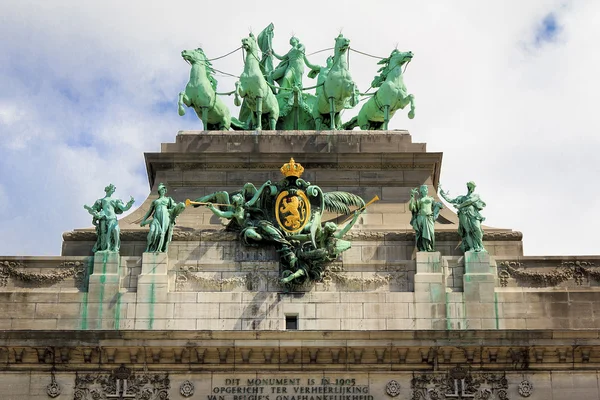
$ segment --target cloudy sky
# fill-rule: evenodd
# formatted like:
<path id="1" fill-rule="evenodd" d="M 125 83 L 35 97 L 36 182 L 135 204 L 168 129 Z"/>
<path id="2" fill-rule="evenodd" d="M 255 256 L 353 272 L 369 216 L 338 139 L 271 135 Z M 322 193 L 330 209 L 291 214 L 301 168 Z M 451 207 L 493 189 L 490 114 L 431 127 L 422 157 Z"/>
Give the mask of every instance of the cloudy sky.
<path id="1" fill-rule="evenodd" d="M 59 255 L 62 232 L 90 225 L 90 217 L 81 206 L 102 196 L 105 184 L 113 181 L 121 198 L 136 197 L 138 206 L 149 192 L 142 152 L 159 152 L 161 142 L 173 142 L 178 130 L 202 128 L 192 111 L 184 117 L 177 116 L 177 95 L 187 83 L 189 67 L 180 57 L 181 50 L 202 46 L 209 57 L 216 57 L 240 47 L 240 39 L 252 31 L 256 34 L 272 21 L 275 25 L 274 50 L 285 54 L 290 35 L 296 35 L 305 45 L 308 53 L 330 47 L 341 29 L 354 49 L 383 57 L 396 47 L 416 54 L 406 72 L 405 83 L 417 101 L 417 117 L 408 121 L 406 111 L 398 113 L 389 128 L 410 130 L 414 142 L 426 142 L 429 151 L 444 151 L 441 182 L 454 195 L 464 192 L 466 181 L 474 180 L 487 206 L 484 213 L 488 225 L 523 231 L 525 255 L 583 255 L 600 253 L 596 240 L 600 209 L 599 167 L 600 135 L 600 54 L 598 50 L 600 7 L 599 1 L 401 1 L 365 0 L 288 2 L 267 0 L 225 1 L 49 1 L 3 0 L 0 4 L 0 238 L 0 255 Z M 367 89 L 377 69 L 376 60 L 352 52 L 349 67 L 362 92 Z M 243 69 L 241 52 L 214 62 L 216 69 L 237 75 Z M 234 79 L 219 75 L 219 92 L 233 89 Z M 323 65 L 329 51 L 311 56 L 311 62 Z M 305 77 L 305 86 L 314 82 Z"/>

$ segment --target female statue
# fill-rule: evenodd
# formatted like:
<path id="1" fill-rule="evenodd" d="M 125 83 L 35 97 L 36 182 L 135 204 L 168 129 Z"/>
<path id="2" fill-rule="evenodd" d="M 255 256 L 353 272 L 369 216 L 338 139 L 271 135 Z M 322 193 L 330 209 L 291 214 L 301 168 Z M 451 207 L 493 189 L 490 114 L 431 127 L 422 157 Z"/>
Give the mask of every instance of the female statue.
<path id="1" fill-rule="evenodd" d="M 97 200 L 93 206 L 84 205 L 84 207 L 93 217 L 92 223 L 96 228 L 97 240 L 92 250 L 93 254 L 97 251 L 113 251 L 118 252 L 120 248 L 120 230 L 117 219 L 117 215 L 129 210 L 132 206 L 134 202 L 133 196 L 125 205 L 121 200 L 111 197 L 117 188 L 111 183 L 104 189 L 106 194 L 103 198 Z"/>
<path id="2" fill-rule="evenodd" d="M 486 219 L 481 216 L 480 212 L 486 205 L 474 191 L 476 185 L 473 181 L 467 182 L 467 194 L 463 196 L 459 196 L 454 199 L 449 198 L 449 193 L 440 189 L 440 196 L 453 205 L 458 211 L 459 223 L 458 232 L 462 239 L 461 248 L 464 251 L 477 251 L 475 252 L 485 251 L 482 240 L 483 238 L 483 231 L 480 223 Z"/>
<path id="3" fill-rule="evenodd" d="M 409 208 L 412 213 L 412 218 L 410 222 L 414 229 L 416 234 L 416 246 L 418 251 L 424 251 L 431 252 L 435 251 L 435 243 L 434 224 L 439 215 L 439 210 L 444 207 L 441 202 L 436 202 L 434 198 L 428 195 L 428 189 L 427 185 L 421 185 L 419 190 L 416 188 L 411 190 L 411 198 L 409 204 Z M 419 191 L 419 199 L 414 197 Z"/>
<path id="4" fill-rule="evenodd" d="M 144 226 L 150 223 L 150 230 L 147 239 L 147 247 L 145 252 L 167 252 L 168 246 L 171 241 L 176 218 L 185 208 L 185 204 L 181 203 L 177 204 L 171 197 L 166 197 L 167 187 L 161 182 L 158 187 L 159 197 L 152 202 L 150 208 L 143 218 L 140 226 Z M 147 221 L 150 216 L 154 217 Z"/>

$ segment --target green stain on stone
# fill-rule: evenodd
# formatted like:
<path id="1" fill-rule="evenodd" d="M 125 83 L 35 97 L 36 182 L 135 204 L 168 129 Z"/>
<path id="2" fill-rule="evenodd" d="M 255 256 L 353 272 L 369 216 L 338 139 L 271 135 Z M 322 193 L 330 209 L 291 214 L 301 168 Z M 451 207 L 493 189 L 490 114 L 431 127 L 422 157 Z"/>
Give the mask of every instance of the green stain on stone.
<path id="1" fill-rule="evenodd" d="M 451 319 L 452 317 L 450 311 L 449 297 L 449 293 L 447 291 L 445 295 L 446 307 L 446 314 L 447 330 L 451 330 Z"/>
<path id="2" fill-rule="evenodd" d="M 442 291 L 441 286 L 432 284 L 430 286 L 430 298 L 433 303 L 439 303 L 441 299 Z"/>
<path id="3" fill-rule="evenodd" d="M 108 252 L 103 252 L 103 266 L 102 273 L 100 277 L 100 281 L 101 283 L 99 293 L 98 303 L 97 328 L 101 329 L 102 320 L 103 314 L 103 307 L 104 289 L 104 285 L 106 281 L 106 274 L 107 266 Z"/>
<path id="4" fill-rule="evenodd" d="M 88 328 L 88 294 L 86 291 L 83 295 L 83 303 L 81 321 L 81 330 L 87 330 Z"/>
<path id="5" fill-rule="evenodd" d="M 499 321 L 498 304 L 498 300 L 497 293 L 494 293 L 494 297 L 495 313 L 495 327 L 498 331 L 499 327 Z"/>
<path id="6" fill-rule="evenodd" d="M 87 281 L 84 294 L 83 295 L 83 303 L 81 321 L 81 330 L 88 330 L 88 306 L 89 284 L 89 279 L 93 272 L 94 256 L 88 258 L 88 262 Z"/>
<path id="7" fill-rule="evenodd" d="M 154 275 L 152 275 L 152 280 L 150 288 L 150 295 L 149 304 L 150 302 L 149 311 L 149 320 L 148 327 L 150 330 L 153 329 L 154 315 L 155 294 L 155 290 Z"/>
<path id="8" fill-rule="evenodd" d="M 117 297 L 115 313 L 114 317 L 115 319 L 115 329 L 118 330 L 119 330 L 120 322 L 121 294 L 122 293 L 117 293 Z"/>

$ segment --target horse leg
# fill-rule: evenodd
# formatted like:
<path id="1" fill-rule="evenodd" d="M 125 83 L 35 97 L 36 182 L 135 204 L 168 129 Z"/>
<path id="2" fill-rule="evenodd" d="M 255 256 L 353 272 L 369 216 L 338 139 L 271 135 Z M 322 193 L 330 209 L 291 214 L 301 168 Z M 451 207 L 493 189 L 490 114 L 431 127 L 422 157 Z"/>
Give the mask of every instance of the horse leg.
<path id="1" fill-rule="evenodd" d="M 384 119 L 383 130 L 387 131 L 388 130 L 389 116 L 389 110 L 390 106 L 388 105 L 384 105 Z"/>
<path id="2" fill-rule="evenodd" d="M 203 107 L 202 110 L 202 122 L 204 127 L 204 131 L 208 131 L 208 107 Z"/>
<path id="3" fill-rule="evenodd" d="M 262 130 L 262 97 L 257 97 L 256 102 L 256 107 L 257 105 L 256 111 L 257 121 L 257 125 L 256 130 Z"/>
<path id="4" fill-rule="evenodd" d="M 183 106 L 184 104 L 189 107 L 191 103 L 189 99 L 186 95 L 184 91 L 179 93 L 178 106 L 178 112 L 180 116 L 184 116 L 185 114 L 185 110 Z"/>
<path id="5" fill-rule="evenodd" d="M 243 96 L 240 82 L 238 80 L 235 84 L 234 97 L 234 105 L 238 107 L 242 104 L 241 103 L 240 96 L 244 97 Z"/>
<path id="6" fill-rule="evenodd" d="M 335 130 L 336 129 L 335 122 L 335 117 L 334 98 L 332 97 L 329 98 L 330 112 L 330 116 L 331 120 L 330 127 L 331 125 L 331 130 Z"/>
<path id="7" fill-rule="evenodd" d="M 414 97 L 411 93 L 409 96 L 408 94 L 409 102 L 410 100 L 411 109 L 408 114 L 409 119 L 413 119 L 415 115 L 415 106 Z"/>
<path id="8" fill-rule="evenodd" d="M 321 129 L 322 118 L 320 117 L 316 118 L 315 119 L 315 129 L 316 131 L 320 131 Z"/>

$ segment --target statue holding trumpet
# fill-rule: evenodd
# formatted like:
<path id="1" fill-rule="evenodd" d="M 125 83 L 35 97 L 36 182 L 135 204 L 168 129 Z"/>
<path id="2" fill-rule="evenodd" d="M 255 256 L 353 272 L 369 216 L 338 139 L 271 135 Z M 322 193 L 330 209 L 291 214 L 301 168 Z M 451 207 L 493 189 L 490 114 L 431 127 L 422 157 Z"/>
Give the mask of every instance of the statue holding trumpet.
<path id="1" fill-rule="evenodd" d="M 320 280 L 326 263 L 334 260 L 342 253 L 350 248 L 351 243 L 342 237 L 353 227 L 368 205 L 378 200 L 377 196 L 367 203 L 360 197 L 351 193 L 339 191 L 331 192 L 323 192 L 319 186 L 310 184 L 301 178 L 304 168 L 292 159 L 280 169 L 285 178 L 277 182 L 267 181 L 257 189 L 253 183 L 246 183 L 241 190 L 231 192 L 219 191 L 194 200 L 186 199 L 186 206 L 207 206 L 215 216 L 230 220 L 227 226 L 228 230 L 239 232 L 241 241 L 248 246 L 274 245 L 280 257 L 280 283 L 287 287 Z M 324 212 L 338 213 L 338 218 L 321 223 Z M 335 221 L 351 215 L 351 220 L 340 230 Z M 342 223 L 349 219 L 344 218 Z"/>

